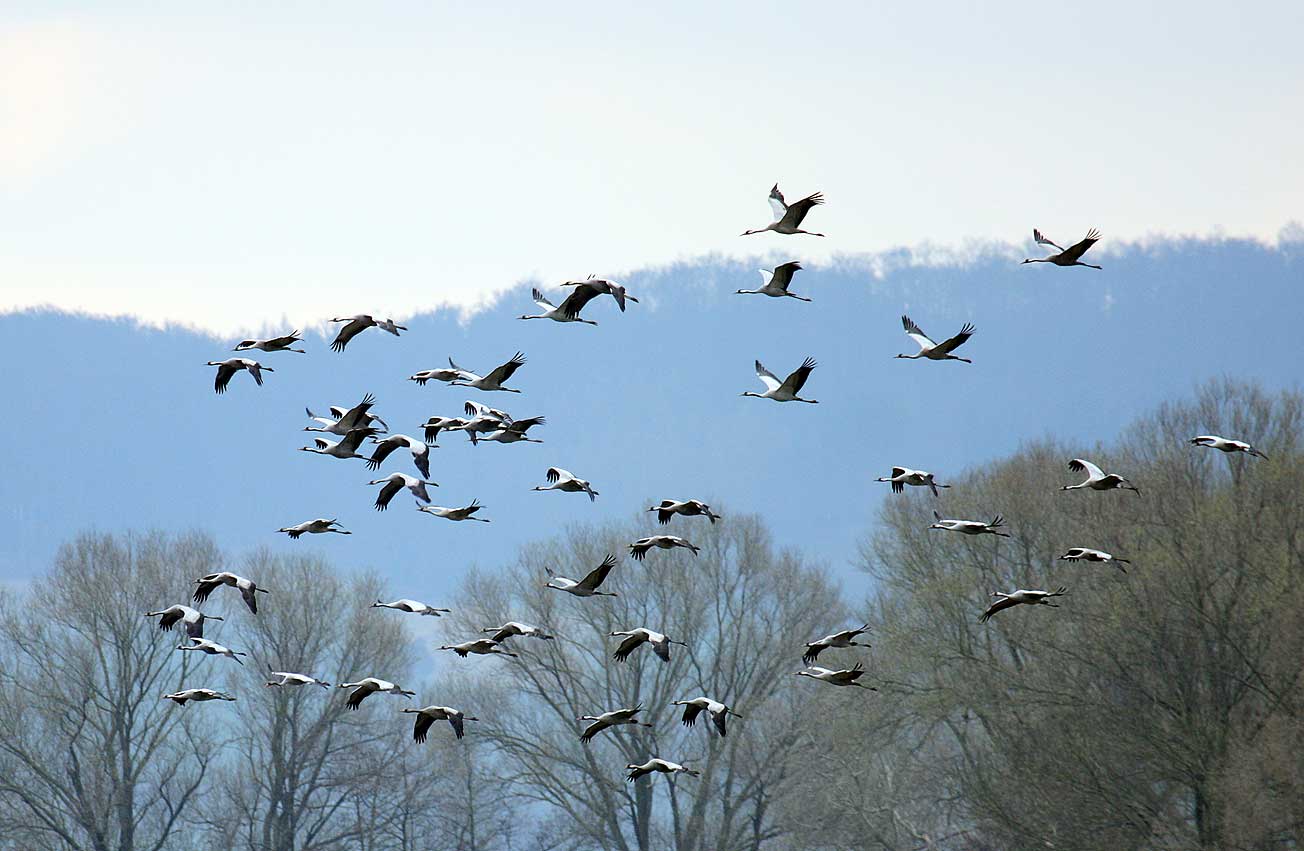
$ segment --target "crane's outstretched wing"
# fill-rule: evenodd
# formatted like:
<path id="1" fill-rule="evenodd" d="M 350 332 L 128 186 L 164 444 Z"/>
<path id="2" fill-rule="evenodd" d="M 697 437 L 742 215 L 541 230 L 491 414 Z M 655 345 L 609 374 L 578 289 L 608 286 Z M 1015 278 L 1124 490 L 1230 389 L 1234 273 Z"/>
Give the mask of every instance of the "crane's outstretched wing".
<path id="1" fill-rule="evenodd" d="M 1088 233 L 1085 238 L 1062 252 L 1063 259 L 1071 261 L 1076 261 L 1099 240 L 1100 234 L 1098 230 L 1092 228 Z"/>
<path id="2" fill-rule="evenodd" d="M 992 616 L 1000 611 L 1007 609 L 1019 604 L 1017 601 L 1009 597 L 1003 597 L 991 605 L 979 618 L 979 622 L 987 622 Z"/>
<path id="3" fill-rule="evenodd" d="M 823 204 L 824 200 L 821 192 L 817 192 L 788 206 L 783 217 L 783 223 L 793 228 L 799 227 L 807 214 L 813 206 Z"/>
<path id="4" fill-rule="evenodd" d="M 783 388 L 794 394 L 798 393 L 802 389 L 808 378 L 810 373 L 817 365 L 816 361 L 812 358 L 807 357 L 799 368 L 790 374 L 783 383 Z"/>
<path id="5" fill-rule="evenodd" d="M 1056 243 L 1044 236 L 1038 229 L 1034 228 L 1033 232 L 1034 240 L 1037 244 L 1051 246 L 1062 252 L 1064 249 Z"/>
<path id="6" fill-rule="evenodd" d="M 926 335 L 919 326 L 910 319 L 906 314 L 901 317 L 904 329 L 908 336 L 914 340 L 921 350 L 930 350 L 936 346 L 933 340 Z"/>
<path id="7" fill-rule="evenodd" d="M 572 319 L 578 317 L 580 312 L 589 302 L 600 294 L 599 290 L 591 286 L 583 285 L 574 289 L 561 304 L 559 309 L 564 316 Z"/>
<path id="8" fill-rule="evenodd" d="M 1076 458 L 1070 460 L 1068 466 L 1070 470 L 1074 472 L 1085 473 L 1091 478 L 1095 479 L 1104 478 L 1105 474 L 1102 469 L 1090 461 L 1083 459 Z"/>
<path id="9" fill-rule="evenodd" d="M 937 345 L 936 349 L 938 353 L 945 354 L 950 352 L 957 348 L 969 339 L 976 330 L 974 326 L 970 323 L 966 323 L 959 333 Z"/>
<path id="10" fill-rule="evenodd" d="M 776 376 L 763 366 L 759 360 L 755 360 L 755 366 L 756 374 L 766 387 L 768 393 L 776 390 L 781 386 L 781 382 Z"/>
<path id="11" fill-rule="evenodd" d="M 369 317 L 364 318 L 354 318 L 341 328 L 330 347 L 334 352 L 342 352 L 353 338 L 374 323 Z"/>
<path id="12" fill-rule="evenodd" d="M 376 444 L 376 448 L 371 457 L 366 463 L 367 468 L 373 470 L 378 470 L 382 462 L 400 446 L 402 442 L 391 436 Z"/>
<path id="13" fill-rule="evenodd" d="M 617 563 L 616 557 L 612 554 L 608 554 L 600 565 L 585 576 L 578 584 L 578 586 L 587 590 L 594 590 L 600 586 Z"/>
<path id="14" fill-rule="evenodd" d="M 786 292 L 791 282 L 796 271 L 800 270 L 802 267 L 799 262 L 794 261 L 781 264 L 775 267 L 769 282 Z"/>
<path id="15" fill-rule="evenodd" d="M 781 221 L 787 211 L 788 207 L 785 201 L 784 197 L 776 183 L 773 187 L 768 197 L 768 201 L 772 209 L 775 222 Z"/>
<path id="16" fill-rule="evenodd" d="M 216 393 L 221 394 L 225 392 L 232 378 L 239 368 L 224 362 L 218 367 L 215 379 L 214 388 Z"/>
<path id="17" fill-rule="evenodd" d="M 510 360 L 493 370 L 485 379 L 490 382 L 500 384 L 508 380 L 517 369 L 526 362 L 526 359 L 519 350 Z"/>
<path id="18" fill-rule="evenodd" d="M 627 636 L 621 643 L 613 654 L 613 660 L 622 662 L 625 661 L 628 657 L 645 639 L 639 635 Z"/>

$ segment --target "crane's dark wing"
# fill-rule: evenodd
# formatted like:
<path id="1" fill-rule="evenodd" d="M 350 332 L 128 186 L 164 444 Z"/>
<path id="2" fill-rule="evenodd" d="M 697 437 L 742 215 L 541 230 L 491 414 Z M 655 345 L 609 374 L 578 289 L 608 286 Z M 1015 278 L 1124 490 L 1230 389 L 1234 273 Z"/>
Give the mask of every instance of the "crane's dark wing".
<path id="1" fill-rule="evenodd" d="M 359 319 L 353 319 L 341 328 L 330 347 L 334 352 L 342 352 L 350 341 L 356 336 L 364 330 L 374 324 L 374 321 L 367 321 L 369 320 Z"/>
<path id="2" fill-rule="evenodd" d="M 589 590 L 593 590 L 600 586 L 617 563 L 616 557 L 612 554 L 608 554 L 601 564 L 584 577 L 584 579 L 578 585 Z"/>
<path id="3" fill-rule="evenodd" d="M 356 688 L 350 695 L 345 705 L 351 710 L 357 710 L 364 699 L 372 693 L 375 689 L 369 685 L 363 685 Z"/>
<path id="4" fill-rule="evenodd" d="M 594 286 L 582 285 L 575 288 L 558 307 L 562 314 L 568 318 L 576 318 L 587 303 L 598 296 L 600 292 Z"/>
<path id="5" fill-rule="evenodd" d="M 377 511 L 382 511 L 386 510 L 390 501 L 404 486 L 401 481 L 390 480 L 380 491 L 375 502 L 374 506 Z"/>
<path id="6" fill-rule="evenodd" d="M 805 198 L 788 206 L 782 220 L 786 224 L 794 228 L 799 227 L 805 217 L 813 206 L 823 204 L 824 200 L 821 192 L 817 192 Z"/>
<path id="7" fill-rule="evenodd" d="M 1004 597 L 991 605 L 979 618 L 979 622 L 987 622 L 994 614 L 1019 604 L 1018 602 L 1008 597 Z"/>
<path id="8" fill-rule="evenodd" d="M 462 739 L 464 735 L 464 717 L 461 715 L 449 715 L 447 719 L 452 727 L 457 739 Z"/>
<path id="9" fill-rule="evenodd" d="M 1061 257 L 1066 260 L 1071 261 L 1076 261 L 1099 240 L 1100 234 L 1098 230 L 1092 228 L 1088 233 L 1085 238 L 1062 252 Z"/>
<path id="10" fill-rule="evenodd" d="M 223 584 L 220 580 L 208 577 L 204 577 L 197 585 L 196 589 L 193 594 L 192 601 L 201 603 L 205 602 L 216 588 Z"/>
<path id="11" fill-rule="evenodd" d="M 501 384 L 509 379 L 518 368 L 526 362 L 526 359 L 519 350 L 510 360 L 492 371 L 486 378 L 488 382 Z"/>
<path id="12" fill-rule="evenodd" d="M 363 439 L 379 433 L 378 429 L 367 427 L 365 428 L 356 428 L 350 429 L 342 439 L 339 445 L 342 451 L 346 451 L 356 453 Z"/>
<path id="13" fill-rule="evenodd" d="M 620 662 L 624 662 L 627 658 L 644 640 L 641 636 L 637 635 L 625 637 L 613 654 L 613 659 Z"/>
<path id="14" fill-rule="evenodd" d="M 422 712 L 417 712 L 414 720 L 413 737 L 415 742 L 419 743 L 423 743 L 427 740 L 428 732 L 434 721 L 434 718 Z"/>
<path id="15" fill-rule="evenodd" d="M 807 649 L 803 655 L 803 662 L 809 665 L 813 665 L 820 654 L 829 646 L 819 642 L 814 642 L 806 645 Z"/>
<path id="16" fill-rule="evenodd" d="M 580 735 L 580 741 L 586 743 L 592 740 L 595 735 L 611 725 L 606 721 L 598 720 L 589 725 Z"/>
<path id="17" fill-rule="evenodd" d="M 790 392 L 794 394 L 799 393 L 807 380 L 811 371 L 817 366 L 817 362 L 812 358 L 807 357 L 799 368 L 789 375 L 786 379 L 783 386 Z"/>
<path id="18" fill-rule="evenodd" d="M 385 459 L 398 448 L 401 442 L 393 437 L 390 437 L 378 443 L 370 459 L 367 460 L 366 465 L 368 469 L 377 470 Z"/>
<path id="19" fill-rule="evenodd" d="M 792 280 L 794 273 L 802 268 L 800 262 L 792 261 L 776 266 L 773 271 L 773 275 L 771 279 L 772 284 L 786 291 Z"/>
<path id="20" fill-rule="evenodd" d="M 687 704 L 680 722 L 685 726 L 688 727 L 694 726 L 702 709 L 701 707 L 695 704 Z"/>
<path id="21" fill-rule="evenodd" d="M 966 323 L 960 332 L 936 346 L 936 351 L 943 354 L 948 353 L 957 348 L 969 339 L 975 331 L 975 327 L 971 323 Z"/>
<path id="22" fill-rule="evenodd" d="M 218 367 L 215 379 L 214 388 L 216 393 L 221 394 L 225 392 L 232 378 L 239 368 L 224 362 Z"/>

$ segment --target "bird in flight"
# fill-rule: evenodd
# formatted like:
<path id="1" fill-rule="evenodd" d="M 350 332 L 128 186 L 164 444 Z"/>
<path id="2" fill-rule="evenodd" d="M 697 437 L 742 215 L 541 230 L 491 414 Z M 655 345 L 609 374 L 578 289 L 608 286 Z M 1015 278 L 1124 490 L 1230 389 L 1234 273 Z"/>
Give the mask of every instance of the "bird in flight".
<path id="1" fill-rule="evenodd" d="M 795 272 L 803 268 L 799 262 L 793 261 L 778 265 L 772 270 L 758 270 L 763 280 L 762 287 L 754 290 L 738 289 L 735 294 L 760 294 L 772 297 L 788 297 L 811 303 L 812 299 L 789 292 L 788 288 L 792 281 Z"/>
<path id="2" fill-rule="evenodd" d="M 1079 262 L 1082 255 L 1096 243 L 1100 237 L 1099 231 L 1093 228 L 1087 233 L 1085 238 L 1067 249 L 1063 249 L 1047 238 L 1037 228 L 1033 231 L 1035 243 L 1051 246 L 1060 250 L 1056 253 L 1040 259 L 1025 259 L 1022 263 L 1051 263 L 1055 265 L 1064 267 L 1073 266 L 1084 266 L 1100 270 L 1102 266 Z"/>
<path id="3" fill-rule="evenodd" d="M 247 370 L 259 387 L 263 385 L 262 371 L 275 372 L 273 368 L 264 366 L 253 360 L 245 358 L 232 358 L 222 361 L 210 361 L 205 365 L 218 367 L 215 379 L 214 388 L 216 393 L 224 394 L 233 376 L 241 370 Z"/>
<path id="4" fill-rule="evenodd" d="M 975 327 L 967 322 L 957 334 L 939 344 L 930 339 L 907 315 L 901 317 L 903 326 L 907 334 L 919 347 L 920 351 L 912 355 L 898 354 L 894 357 L 901 359 L 914 359 L 925 358 L 935 360 L 955 360 L 972 363 L 969 359 L 950 354 L 969 339 L 975 331 Z"/>
<path id="5" fill-rule="evenodd" d="M 764 393 L 744 392 L 739 395 L 747 397 L 765 398 L 780 402 L 788 402 L 795 401 L 816 404 L 818 400 L 805 399 L 797 395 L 803 387 L 812 371 L 818 365 L 814 359 L 807 357 L 801 366 L 788 375 L 782 382 L 758 360 L 754 361 L 757 376 L 767 388 Z"/>
<path id="6" fill-rule="evenodd" d="M 771 231 L 782 234 L 805 234 L 823 237 L 824 233 L 818 233 L 800 229 L 801 224 L 806 216 L 813 207 L 824 203 L 822 192 L 816 192 L 790 205 L 786 202 L 776 182 L 771 191 L 768 199 L 776 219 L 763 228 L 746 230 L 740 235 L 749 235 Z"/>
<path id="7" fill-rule="evenodd" d="M 302 340 L 299 330 L 295 330 L 290 334 L 268 339 L 249 339 L 241 342 L 232 350 L 237 352 L 257 349 L 265 352 L 286 351 L 306 354 L 305 350 L 292 348 L 293 344 Z"/>
<path id="8" fill-rule="evenodd" d="M 1058 608 L 1058 604 L 1050 602 L 1052 598 L 1065 595 L 1067 591 L 1067 587 L 1060 587 L 1054 592 L 1020 589 L 1010 593 L 998 592 L 993 592 L 989 595 L 997 599 L 979 618 L 979 622 L 985 622 L 998 612 L 1020 604 L 1035 605 L 1044 605 Z"/>

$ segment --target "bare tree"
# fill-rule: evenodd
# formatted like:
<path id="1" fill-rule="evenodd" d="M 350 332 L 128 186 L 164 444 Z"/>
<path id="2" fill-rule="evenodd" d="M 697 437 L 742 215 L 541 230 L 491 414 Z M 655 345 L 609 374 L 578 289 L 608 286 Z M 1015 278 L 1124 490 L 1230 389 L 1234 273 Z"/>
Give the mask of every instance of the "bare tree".
<path id="1" fill-rule="evenodd" d="M 7 836 L 23 836 L 23 847 L 97 851 L 161 850 L 192 808 L 216 754 L 216 743 L 196 714 L 159 699 L 163 693 L 196 683 L 188 655 L 172 652 L 176 637 L 162 634 L 143 616 L 147 606 L 180 602 L 189 596 L 190 579 L 215 570 L 221 559 L 210 539 L 200 536 L 124 536 L 85 534 L 60 550 L 51 572 L 37 580 L 26 593 L 6 598 L 0 617 L 0 703 L 0 818 L 10 829 Z"/>
<path id="2" fill-rule="evenodd" d="M 577 578 L 645 533 L 644 525 L 573 530 L 562 540 L 527 550 L 517 565 L 492 577 L 476 573 L 469 578 L 450 626 L 450 637 L 465 637 L 510 618 L 545 625 L 557 640 L 512 639 L 511 648 L 520 658 L 474 658 L 456 661 L 502 683 L 507 692 L 480 733 L 498 746 L 517 795 L 561 813 L 575 845 L 608 849 L 758 849 L 782 833 L 771 806 L 783 796 L 787 762 L 797 744 L 805 682 L 795 681 L 804 640 L 843 615 L 835 589 L 821 570 L 807 566 L 793 554 L 775 552 L 759 519 L 737 514 L 714 526 L 704 522 L 679 530 L 702 548 L 700 556 L 656 550 L 642 564 L 623 558 L 606 583 L 621 596 L 583 599 L 545 589 L 545 566 Z M 701 722 L 693 729 L 682 728 L 672 700 L 704 695 L 724 701 L 741 713 L 723 739 Z M 622 663 L 610 658 L 618 642 L 608 633 L 645 625 L 689 644 L 674 648 L 667 664 L 645 647 Z M 587 744 L 580 743 L 578 716 L 640 705 L 651 728 L 614 727 Z M 654 756 L 689 762 L 701 778 L 651 777 L 631 784 L 624 782 L 624 765 Z"/>
<path id="3" fill-rule="evenodd" d="M 386 769 L 400 751 L 403 720 L 396 701 L 388 695 L 372 696 L 357 712 L 345 709 L 346 691 L 334 687 L 340 682 L 374 675 L 401 682 L 408 677 L 412 661 L 409 637 L 402 619 L 382 616 L 368 605 L 378 597 L 379 584 L 374 576 L 343 577 L 320 560 L 309 556 L 279 557 L 262 550 L 248 557 L 244 572 L 273 591 L 255 617 L 241 623 L 240 648 L 249 652 L 252 664 L 231 672 L 240 676 L 241 712 L 219 794 L 205 816 L 210 828 L 231 847 L 241 846 L 256 851 L 296 851 L 362 847 L 366 836 L 384 829 L 378 818 L 399 819 L 399 812 L 373 813 L 365 820 L 359 818 L 358 801 L 370 797 L 393 775 Z M 265 687 L 269 669 L 306 673 L 330 681 L 333 686 Z"/>
<path id="4" fill-rule="evenodd" d="M 1304 556 L 1304 501 L 1299 500 L 1301 399 L 1297 393 L 1272 398 L 1253 388 L 1218 381 L 1204 388 L 1194 403 L 1167 405 L 1137 424 L 1114 448 L 1038 444 L 956 481 L 945 502 L 948 515 L 981 518 L 999 512 L 1007 516 L 1014 539 L 974 538 L 928 530 L 934 500 L 916 496 L 886 502 L 882 530 L 866 551 L 866 565 L 880 579 L 879 630 L 884 650 L 909 661 L 887 698 L 916 733 L 903 741 L 935 735 L 928 765 L 947 780 L 943 801 L 958 795 L 969 848 L 986 841 L 997 847 L 1116 848 L 1196 848 L 1261 847 L 1266 838 L 1298 842 L 1298 820 L 1280 814 L 1269 826 L 1258 814 L 1232 813 L 1233 791 L 1249 782 L 1246 754 L 1297 796 L 1292 764 L 1279 758 L 1283 731 L 1297 729 L 1304 644 Z M 1065 459 L 1084 454 L 1126 471 L 1145 494 L 1059 492 Z M 1071 589 L 1060 609 L 1012 609 L 981 625 L 975 621 L 991 590 L 1062 585 Z M 1271 462 L 1194 448 L 1186 440 L 1200 432 L 1247 436 L 1271 457 Z M 1132 559 L 1127 574 L 1112 567 L 1057 561 L 1069 546 L 1095 546 Z M 933 825 L 929 837 L 946 833 L 948 825 Z M 881 847 L 917 847 L 891 840 Z"/>

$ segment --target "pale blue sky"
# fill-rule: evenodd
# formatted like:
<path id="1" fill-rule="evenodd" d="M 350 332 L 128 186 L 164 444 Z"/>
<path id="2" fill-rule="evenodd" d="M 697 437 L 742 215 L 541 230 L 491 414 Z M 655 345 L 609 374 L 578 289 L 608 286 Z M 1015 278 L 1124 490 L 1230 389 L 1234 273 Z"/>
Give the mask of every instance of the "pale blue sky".
<path id="1" fill-rule="evenodd" d="M 1297 49 L 1304 11 L 1300 3 L 1225 4 L 697 3 L 617 4 L 310 3 L 92 7 L 11 1 L 0 15 L 0 309 L 40 304 L 198 325 L 221 332 L 362 311 L 407 315 L 438 304 L 475 305 L 521 280 L 616 274 L 704 254 L 734 256 L 782 251 L 809 261 L 924 242 L 959 249 L 978 241 L 1020 242 L 1035 224 L 1063 243 L 1099 226 L 1106 242 L 1163 234 L 1243 234 L 1271 241 L 1304 198 L 1304 51 Z M 827 240 L 737 235 L 768 220 L 764 194 L 776 179 L 791 196 L 823 189 L 829 204 L 815 214 Z"/>

